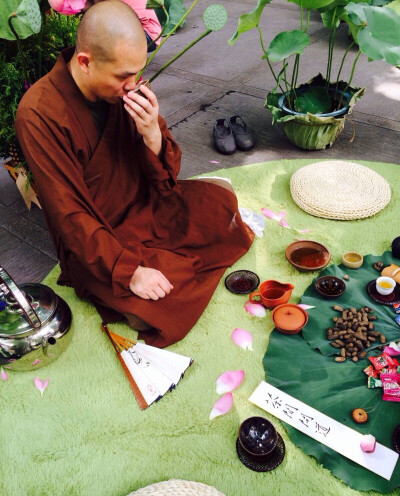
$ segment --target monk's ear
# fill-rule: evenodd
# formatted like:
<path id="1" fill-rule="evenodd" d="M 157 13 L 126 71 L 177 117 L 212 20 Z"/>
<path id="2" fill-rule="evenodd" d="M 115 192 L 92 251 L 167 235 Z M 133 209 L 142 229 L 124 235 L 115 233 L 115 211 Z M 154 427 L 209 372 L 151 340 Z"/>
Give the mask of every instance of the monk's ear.
<path id="1" fill-rule="evenodd" d="M 77 55 L 77 60 L 80 68 L 86 75 L 89 71 L 89 66 L 92 62 L 92 57 L 90 53 L 91 52 L 79 52 Z"/>

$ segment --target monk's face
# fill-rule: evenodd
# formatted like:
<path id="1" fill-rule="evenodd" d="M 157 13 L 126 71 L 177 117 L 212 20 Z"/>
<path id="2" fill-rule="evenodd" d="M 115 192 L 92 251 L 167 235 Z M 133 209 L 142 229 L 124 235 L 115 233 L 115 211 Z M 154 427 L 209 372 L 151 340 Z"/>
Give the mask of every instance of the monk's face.
<path id="1" fill-rule="evenodd" d="M 130 45 L 125 42 L 118 42 L 115 49 L 113 62 L 97 62 L 94 58 L 93 60 L 88 75 L 87 81 L 91 92 L 97 99 L 105 100 L 109 103 L 115 103 L 128 92 L 136 87 L 135 79 L 146 63 L 147 57 L 147 43 L 139 44 L 135 46 Z"/>

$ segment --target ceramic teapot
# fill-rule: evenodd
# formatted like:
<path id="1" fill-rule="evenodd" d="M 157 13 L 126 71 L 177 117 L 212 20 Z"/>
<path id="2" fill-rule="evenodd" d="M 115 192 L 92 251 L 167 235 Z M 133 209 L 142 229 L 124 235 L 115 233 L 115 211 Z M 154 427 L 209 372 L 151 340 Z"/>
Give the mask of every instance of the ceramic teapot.
<path id="1" fill-rule="evenodd" d="M 71 310 L 65 301 L 55 294 L 53 290 L 47 286 L 37 283 L 22 284 L 18 287 L 6 271 L 0 266 L 0 366 L 6 366 L 10 369 L 23 371 L 39 368 L 52 362 L 67 348 L 72 336 L 70 329 L 72 318 Z"/>

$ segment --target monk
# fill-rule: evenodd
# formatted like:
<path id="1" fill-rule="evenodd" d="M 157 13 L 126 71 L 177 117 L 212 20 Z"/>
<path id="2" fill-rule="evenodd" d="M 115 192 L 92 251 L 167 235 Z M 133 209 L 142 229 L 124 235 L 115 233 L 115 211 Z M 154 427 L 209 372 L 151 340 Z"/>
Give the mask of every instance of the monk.
<path id="1" fill-rule="evenodd" d="M 148 344 L 163 347 L 182 339 L 200 318 L 225 270 L 247 252 L 254 237 L 238 212 L 237 198 L 222 180 L 178 180 L 181 153 L 159 112 L 157 98 L 149 88 L 140 87 L 144 97 L 133 91 L 137 75 L 145 65 L 147 48 L 144 31 L 134 11 L 119 0 L 102 2 L 90 8 L 83 16 L 78 29 L 76 46 L 61 53 L 53 69 L 27 91 L 20 103 L 16 118 L 16 133 L 29 167 L 33 174 L 46 220 L 61 266 L 60 284 L 73 286 L 78 296 L 92 300 L 105 323 L 126 320 Z"/>

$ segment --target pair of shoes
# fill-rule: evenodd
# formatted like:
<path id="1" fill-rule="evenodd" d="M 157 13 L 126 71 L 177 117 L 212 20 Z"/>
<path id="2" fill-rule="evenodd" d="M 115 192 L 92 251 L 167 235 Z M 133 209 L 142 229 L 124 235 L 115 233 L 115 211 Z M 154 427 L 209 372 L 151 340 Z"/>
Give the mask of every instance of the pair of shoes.
<path id="1" fill-rule="evenodd" d="M 214 126 L 213 135 L 216 149 L 221 153 L 227 155 L 233 154 L 238 149 L 244 151 L 250 151 L 254 146 L 254 138 L 252 134 L 248 129 L 247 126 L 242 117 L 235 115 L 230 118 L 229 122 L 225 119 L 218 119 Z"/>

